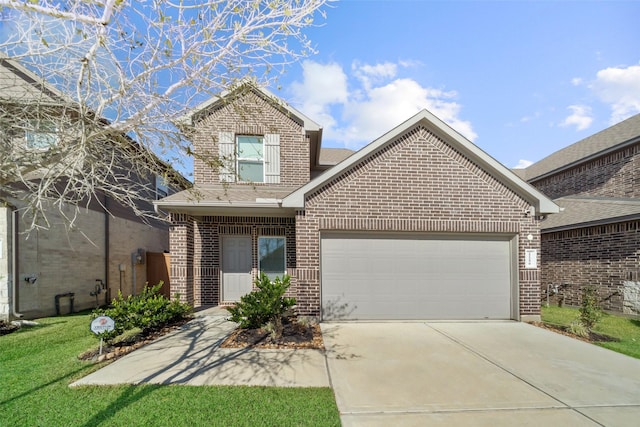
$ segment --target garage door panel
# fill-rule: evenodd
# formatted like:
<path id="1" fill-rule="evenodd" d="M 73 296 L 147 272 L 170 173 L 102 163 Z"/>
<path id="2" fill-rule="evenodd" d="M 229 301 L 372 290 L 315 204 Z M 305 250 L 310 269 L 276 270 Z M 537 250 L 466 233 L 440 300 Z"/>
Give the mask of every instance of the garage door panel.
<path id="1" fill-rule="evenodd" d="M 511 244 L 507 237 L 498 238 L 489 236 L 473 237 L 408 237 L 404 235 L 382 235 L 336 234 L 323 236 L 321 244 L 321 270 L 323 317 L 329 319 L 480 319 L 488 318 L 505 319 L 511 318 L 512 275 L 511 270 Z"/>

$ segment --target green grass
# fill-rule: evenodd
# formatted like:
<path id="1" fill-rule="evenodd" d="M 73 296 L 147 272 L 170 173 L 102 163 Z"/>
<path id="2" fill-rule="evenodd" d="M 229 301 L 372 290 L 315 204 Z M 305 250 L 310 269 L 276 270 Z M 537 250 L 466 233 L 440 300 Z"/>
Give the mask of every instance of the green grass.
<path id="1" fill-rule="evenodd" d="M 38 320 L 39 326 L 23 328 L 19 331 L 0 337 L 0 424 L 8 426 L 252 426 L 340 426 L 340 421 L 332 390 L 328 388 L 223 387 L 163 386 L 159 385 L 92 387 L 69 388 L 70 383 L 100 367 L 77 359 L 78 354 L 95 345 L 97 340 L 89 331 L 89 315 L 72 315 Z"/>
<path id="2" fill-rule="evenodd" d="M 619 342 L 599 342 L 597 345 L 640 359 L 640 319 L 636 319 L 608 314 L 605 313 L 601 319 L 596 325 L 593 330 L 598 333 L 604 334 L 619 339 Z M 555 325 L 567 326 L 578 318 L 579 314 L 579 310 L 575 308 L 551 306 L 542 308 L 542 318 L 543 322 Z"/>

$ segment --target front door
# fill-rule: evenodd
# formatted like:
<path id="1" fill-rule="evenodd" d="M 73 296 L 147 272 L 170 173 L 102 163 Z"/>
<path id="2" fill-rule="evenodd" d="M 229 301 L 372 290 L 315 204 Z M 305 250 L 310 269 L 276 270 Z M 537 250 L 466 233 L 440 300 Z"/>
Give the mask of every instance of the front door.
<path id="1" fill-rule="evenodd" d="M 252 290 L 252 278 L 251 274 L 252 264 L 252 253 L 251 246 L 252 240 L 250 236 L 223 236 L 222 241 L 222 301 L 227 302 L 232 302 L 239 301 L 240 297 L 248 293 Z"/>

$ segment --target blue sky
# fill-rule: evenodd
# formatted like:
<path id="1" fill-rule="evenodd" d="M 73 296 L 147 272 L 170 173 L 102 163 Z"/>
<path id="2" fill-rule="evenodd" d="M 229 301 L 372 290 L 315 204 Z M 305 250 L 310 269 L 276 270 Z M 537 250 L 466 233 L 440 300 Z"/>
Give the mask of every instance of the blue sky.
<path id="1" fill-rule="evenodd" d="M 322 26 L 306 31 L 319 52 L 299 64 L 294 64 L 280 80 L 280 89 L 273 91 L 324 127 L 323 146 L 358 149 L 425 107 L 508 167 L 539 160 L 555 151 L 610 126 L 640 111 L 640 2 L 628 1 L 365 1 L 345 0 L 327 9 L 327 18 Z"/>

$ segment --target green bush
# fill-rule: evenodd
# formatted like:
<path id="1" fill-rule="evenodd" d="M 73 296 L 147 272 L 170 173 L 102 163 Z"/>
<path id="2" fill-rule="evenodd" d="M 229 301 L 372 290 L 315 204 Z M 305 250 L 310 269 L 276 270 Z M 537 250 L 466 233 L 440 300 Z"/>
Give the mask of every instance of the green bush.
<path id="1" fill-rule="evenodd" d="M 185 318 L 191 311 L 191 307 L 187 304 L 179 302 L 178 295 L 173 301 L 166 298 L 158 292 L 162 285 L 162 280 L 158 285 L 145 287 L 140 295 L 130 295 L 125 299 L 120 292 L 109 308 L 93 310 L 92 319 L 102 315 L 111 317 L 115 323 L 115 329 L 110 332 L 101 333 L 101 337 L 109 341 L 129 330 L 139 327 L 144 333 L 154 330 L 159 329 L 169 323 Z"/>
<path id="2" fill-rule="evenodd" d="M 577 320 L 572 322 L 571 322 L 569 326 L 568 327 L 568 331 L 573 334 L 582 337 L 589 337 L 589 330 L 581 321 Z"/>
<path id="3" fill-rule="evenodd" d="M 592 286 L 583 288 L 581 305 L 579 311 L 579 320 L 590 332 L 593 328 L 602 316 L 602 311 L 599 305 L 596 289 Z"/>
<path id="4" fill-rule="evenodd" d="M 251 292 L 241 297 L 241 300 L 233 307 L 227 308 L 231 315 L 230 320 L 239 324 L 241 328 L 258 328 L 266 326 L 270 321 L 273 326 L 275 334 L 279 336 L 282 330 L 282 319 L 289 308 L 293 307 L 296 303 L 295 298 L 285 297 L 285 293 L 290 286 L 290 277 L 285 274 L 281 280 L 279 277 L 272 281 L 262 272 L 260 278 L 256 280 L 255 284 L 258 289 Z"/>

